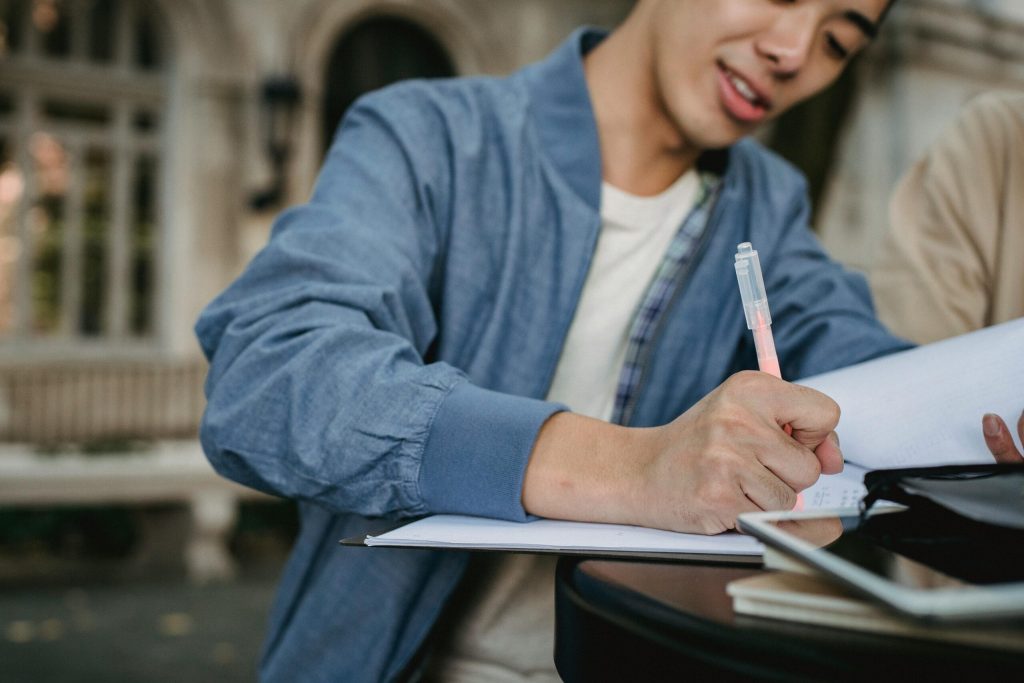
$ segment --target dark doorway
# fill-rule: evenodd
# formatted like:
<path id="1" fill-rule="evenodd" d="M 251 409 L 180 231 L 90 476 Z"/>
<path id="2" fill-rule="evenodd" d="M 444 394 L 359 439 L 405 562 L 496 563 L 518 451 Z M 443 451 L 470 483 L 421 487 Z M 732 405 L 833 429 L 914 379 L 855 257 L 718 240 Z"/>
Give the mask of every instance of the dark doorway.
<path id="1" fill-rule="evenodd" d="M 326 68 L 322 109 L 322 152 L 326 152 L 330 145 L 335 131 L 345 111 L 360 95 L 403 79 L 453 76 L 455 72 L 451 60 L 441 45 L 431 34 L 415 23 L 397 17 L 379 16 L 362 21 L 339 37 L 332 51 Z"/>

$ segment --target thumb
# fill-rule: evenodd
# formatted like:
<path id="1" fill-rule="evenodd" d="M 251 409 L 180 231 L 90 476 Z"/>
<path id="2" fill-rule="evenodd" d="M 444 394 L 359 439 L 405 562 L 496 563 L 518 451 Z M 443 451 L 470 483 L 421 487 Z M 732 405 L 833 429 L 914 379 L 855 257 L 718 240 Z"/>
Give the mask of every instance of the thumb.
<path id="1" fill-rule="evenodd" d="M 1024 462 L 1024 456 L 1018 451 L 1008 428 L 1003 420 L 997 415 L 990 413 L 983 415 L 982 423 L 984 438 L 987 446 L 997 462 L 1011 464 Z M 1020 423 L 1024 423 L 1023 415 Z"/>

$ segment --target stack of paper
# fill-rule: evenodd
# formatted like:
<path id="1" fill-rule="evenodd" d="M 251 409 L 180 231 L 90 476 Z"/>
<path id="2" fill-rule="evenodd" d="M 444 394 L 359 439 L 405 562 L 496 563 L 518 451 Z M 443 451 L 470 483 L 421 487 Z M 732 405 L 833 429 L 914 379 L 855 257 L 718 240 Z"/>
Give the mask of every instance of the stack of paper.
<path id="1" fill-rule="evenodd" d="M 879 606 L 864 600 L 823 578 L 809 574 L 782 571 L 762 573 L 732 582 L 727 587 L 727 592 L 733 599 L 734 611 L 738 614 L 824 626 L 986 647 L 1024 651 L 1024 637 L 1019 627 L 972 624 L 968 626 L 928 624 L 902 617 Z"/>

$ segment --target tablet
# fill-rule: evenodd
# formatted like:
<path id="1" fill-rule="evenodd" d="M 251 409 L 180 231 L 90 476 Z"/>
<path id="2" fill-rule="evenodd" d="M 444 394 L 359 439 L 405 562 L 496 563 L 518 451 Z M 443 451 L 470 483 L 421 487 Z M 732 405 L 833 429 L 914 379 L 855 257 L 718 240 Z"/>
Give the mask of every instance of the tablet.
<path id="1" fill-rule="evenodd" d="M 857 509 L 746 513 L 739 516 L 739 528 L 786 555 L 903 614 L 926 620 L 953 621 L 1006 619 L 1015 620 L 1024 617 L 1024 543 L 1001 543 L 997 546 L 985 540 L 966 538 L 952 530 L 931 527 L 922 535 L 920 521 L 908 524 L 913 518 L 905 507 L 892 505 L 873 509 L 863 520 Z"/>

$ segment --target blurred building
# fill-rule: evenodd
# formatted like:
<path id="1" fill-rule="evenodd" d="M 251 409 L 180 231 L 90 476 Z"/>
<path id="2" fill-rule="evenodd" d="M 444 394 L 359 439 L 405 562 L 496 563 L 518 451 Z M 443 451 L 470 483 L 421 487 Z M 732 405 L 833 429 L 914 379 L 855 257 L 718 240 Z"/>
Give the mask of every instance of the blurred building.
<path id="1" fill-rule="evenodd" d="M 275 212 L 306 197 L 338 119 L 357 95 L 401 78 L 507 72 L 544 55 L 578 24 L 614 25 L 630 10 L 629 0 L 24 0 L 0 0 L 0 443 L 55 444 L 193 438 L 202 408 L 203 363 L 191 327 L 201 307 L 234 278 L 267 236 Z M 1024 5 L 1016 0 L 901 0 L 878 42 L 861 61 L 818 223 L 825 244 L 854 266 L 867 263 L 886 224 L 885 205 L 891 185 L 969 96 L 983 89 L 1024 86 Z"/>
<path id="2" fill-rule="evenodd" d="M 965 102 L 976 95 L 994 89 L 1024 90 L 1024 3 L 1019 0 L 899 0 L 878 41 L 858 66 L 852 109 L 846 117 L 818 216 L 818 230 L 827 249 L 853 268 L 865 269 L 873 263 L 882 238 L 888 229 L 888 197 L 897 180 L 954 118 Z"/>
<path id="3" fill-rule="evenodd" d="M 274 212 L 305 198 L 341 113 L 360 93 L 406 77 L 508 72 L 545 54 L 579 23 L 615 24 L 632 5 L 627 0 L 243 0 L 0 0 L 0 442 L 52 444 L 193 437 L 203 405 L 201 386 L 205 369 L 191 329 L 200 308 L 232 279 L 264 241 Z"/>

